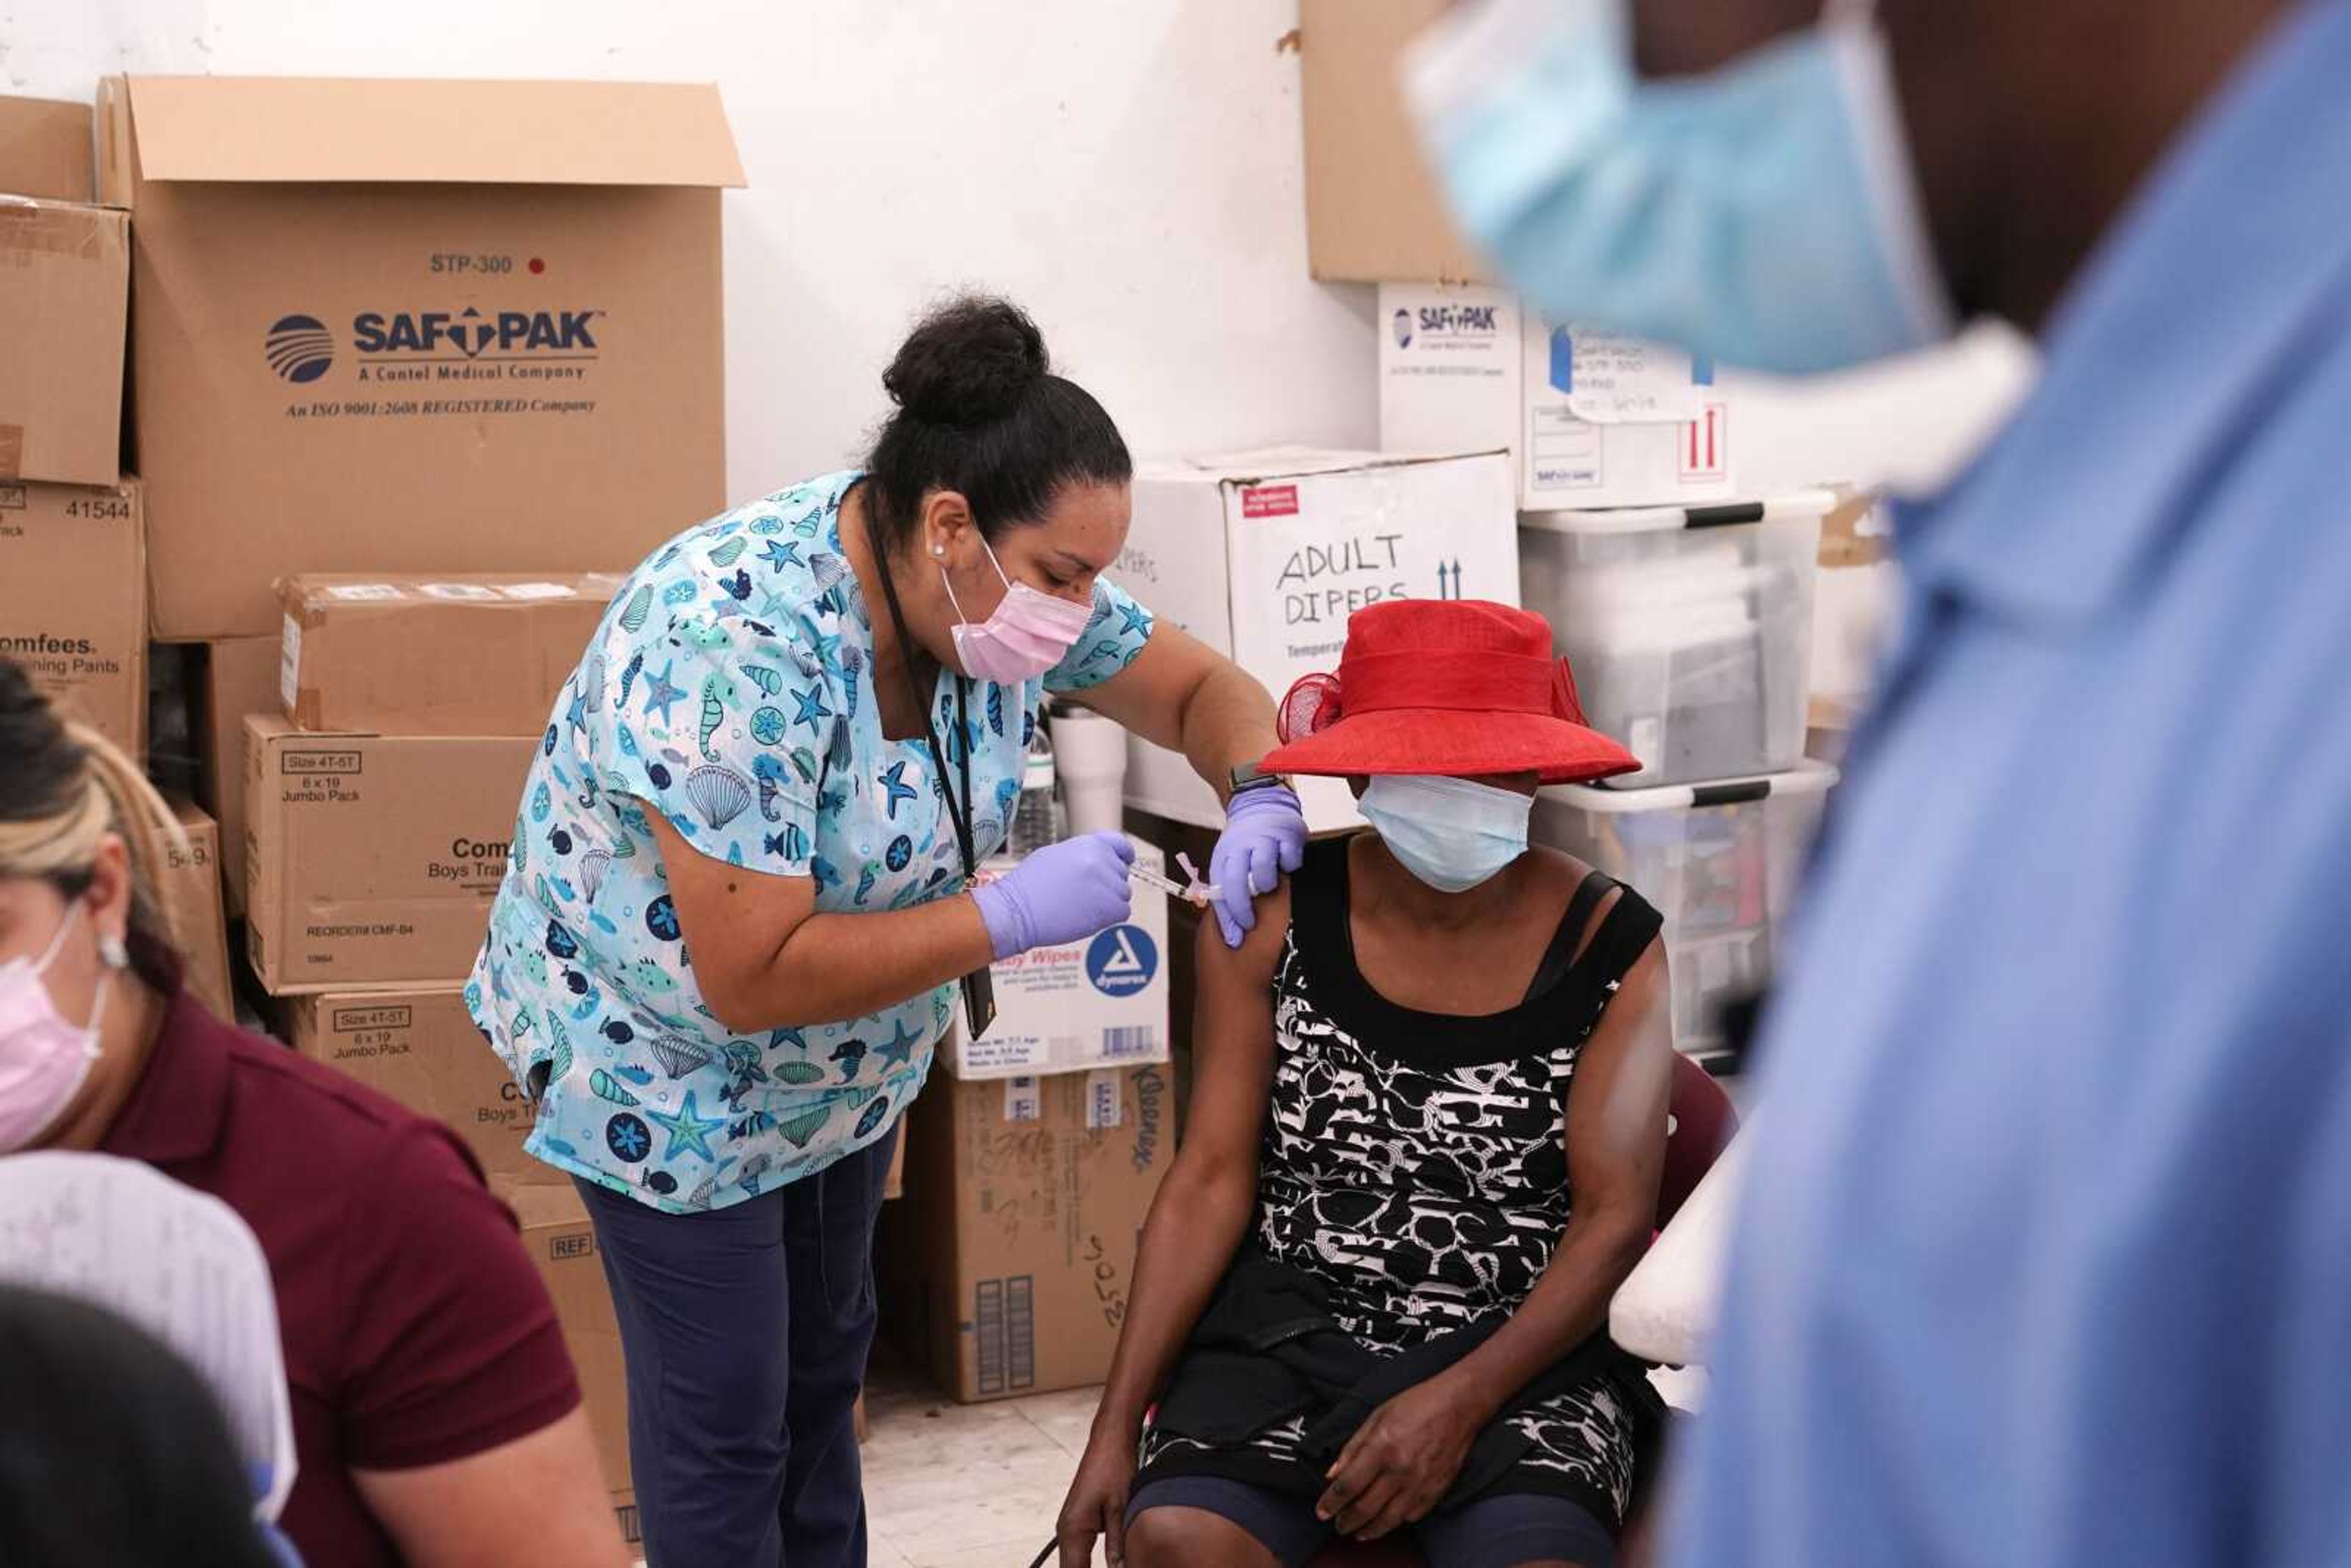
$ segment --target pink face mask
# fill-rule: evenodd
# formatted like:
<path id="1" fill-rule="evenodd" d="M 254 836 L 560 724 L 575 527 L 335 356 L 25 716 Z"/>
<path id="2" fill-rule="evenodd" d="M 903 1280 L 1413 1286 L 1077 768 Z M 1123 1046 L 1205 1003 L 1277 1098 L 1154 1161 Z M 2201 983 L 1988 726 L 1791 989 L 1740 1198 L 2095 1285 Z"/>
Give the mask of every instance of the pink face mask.
<path id="1" fill-rule="evenodd" d="M 966 621 L 944 567 L 941 574 L 960 621 L 951 631 L 956 655 L 966 673 L 977 679 L 1002 685 L 1019 685 L 1044 674 L 1061 661 L 1091 621 L 1093 608 L 1043 593 L 1027 584 L 1008 579 L 983 538 L 983 547 L 1007 590 L 997 609 L 981 623 Z"/>
<path id="2" fill-rule="evenodd" d="M 37 961 L 17 958 L 0 966 L 0 1155 L 23 1150 L 50 1129 L 72 1101 L 99 1053 L 99 1032 L 110 987 L 101 983 L 87 1026 L 78 1028 L 60 1016 L 41 977 L 53 963 L 68 932 L 82 915 L 83 905 L 77 900 Z M 125 961 L 120 943 L 103 945 L 109 967 L 120 970 Z"/>

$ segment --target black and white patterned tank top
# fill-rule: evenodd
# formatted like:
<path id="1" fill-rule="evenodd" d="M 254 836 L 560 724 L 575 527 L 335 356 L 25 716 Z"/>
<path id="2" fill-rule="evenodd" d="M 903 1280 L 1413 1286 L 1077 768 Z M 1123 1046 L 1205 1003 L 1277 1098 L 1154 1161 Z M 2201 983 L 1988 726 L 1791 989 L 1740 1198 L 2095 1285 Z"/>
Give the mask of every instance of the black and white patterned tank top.
<path id="1" fill-rule="evenodd" d="M 1345 1327 L 1364 1341 L 1394 1351 L 1521 1303 L 1549 1263 L 1572 1209 L 1562 1123 L 1564 1094 L 1584 1045 L 1625 977 L 1661 928 L 1656 910 L 1625 888 L 1589 943 L 1576 950 L 1595 907 L 1620 884 L 1595 872 L 1577 890 L 1526 996 L 1507 1010 L 1472 1017 L 1425 1013 L 1393 1003 L 1365 982 L 1355 958 L 1349 922 L 1349 841 L 1316 843 L 1294 883 L 1291 930 L 1277 975 L 1277 1062 L 1259 1172 L 1257 1239 L 1272 1259 L 1310 1270 L 1323 1281 Z"/>

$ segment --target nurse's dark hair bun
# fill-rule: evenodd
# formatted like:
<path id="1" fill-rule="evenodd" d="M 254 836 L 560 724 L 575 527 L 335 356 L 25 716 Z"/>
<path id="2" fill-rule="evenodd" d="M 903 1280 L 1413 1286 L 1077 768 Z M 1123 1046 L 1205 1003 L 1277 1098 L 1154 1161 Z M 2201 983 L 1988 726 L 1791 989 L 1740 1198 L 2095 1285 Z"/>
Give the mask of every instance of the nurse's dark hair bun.
<path id="1" fill-rule="evenodd" d="M 1026 394 L 1050 373 L 1050 361 L 1042 333 L 1029 316 L 1006 299 L 969 295 L 951 300 L 925 316 L 901 347 L 882 380 L 895 402 L 912 415 L 929 423 L 968 428 L 1004 417 L 1018 407 Z"/>
<path id="2" fill-rule="evenodd" d="M 955 298 L 935 308 L 916 324 L 882 378 L 897 408 L 879 430 L 867 459 L 869 507 L 886 543 L 895 551 L 911 552 L 925 497 L 940 491 L 961 495 L 988 540 L 999 539 L 1007 528 L 1041 521 L 1064 486 L 1073 484 L 1124 486 L 1132 476 L 1132 458 L 1114 423 L 1095 399 L 1075 383 L 1053 372 L 1043 335 L 1028 314 L 1001 298 L 974 295 Z"/>

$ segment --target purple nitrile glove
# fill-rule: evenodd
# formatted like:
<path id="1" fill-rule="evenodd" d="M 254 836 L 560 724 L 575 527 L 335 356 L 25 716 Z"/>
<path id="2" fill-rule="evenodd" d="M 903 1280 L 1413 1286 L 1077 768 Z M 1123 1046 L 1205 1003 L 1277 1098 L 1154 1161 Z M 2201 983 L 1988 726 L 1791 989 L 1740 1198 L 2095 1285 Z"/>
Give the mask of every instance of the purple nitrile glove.
<path id="1" fill-rule="evenodd" d="M 1254 897 L 1273 891 L 1280 875 L 1297 873 L 1301 864 L 1308 831 L 1299 798 L 1288 788 L 1260 787 L 1236 793 L 1228 805 L 1226 828 L 1212 851 L 1209 880 L 1218 890 L 1212 906 L 1227 946 L 1237 949 L 1255 924 Z"/>
<path id="2" fill-rule="evenodd" d="M 1032 949 L 1073 942 L 1130 918 L 1133 898 L 1126 871 L 1135 858 L 1133 845 L 1123 833 L 1106 831 L 1088 834 L 1046 846 L 1029 854 L 999 880 L 976 889 L 973 895 L 986 924 L 995 959 L 1001 960 Z"/>

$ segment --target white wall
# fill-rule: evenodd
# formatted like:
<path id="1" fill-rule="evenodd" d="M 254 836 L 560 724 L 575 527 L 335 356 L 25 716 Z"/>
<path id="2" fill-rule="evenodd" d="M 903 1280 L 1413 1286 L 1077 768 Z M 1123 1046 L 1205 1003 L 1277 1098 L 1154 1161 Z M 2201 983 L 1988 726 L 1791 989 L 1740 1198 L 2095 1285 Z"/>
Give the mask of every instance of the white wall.
<path id="1" fill-rule="evenodd" d="M 1368 287 L 1315 285 L 1305 268 L 1296 57 L 1275 47 L 1296 20 L 1296 0 L 17 0 L 0 9 L 0 83 L 7 91 L 87 99 L 99 75 L 117 71 L 717 79 L 751 183 L 726 198 L 730 490 L 742 497 L 850 458 L 885 404 L 877 374 L 914 312 L 943 288 L 968 283 L 1008 292 L 1036 313 L 1065 370 L 1102 398 L 1142 455 L 1287 442 L 1366 447 L 1375 443 L 1373 303 Z M 1813 478 L 1932 478 L 2022 386 L 2028 361 L 2013 339 L 1997 335 L 1859 384 L 1761 395 L 1748 420 L 1749 488 L 1778 488 Z"/>

